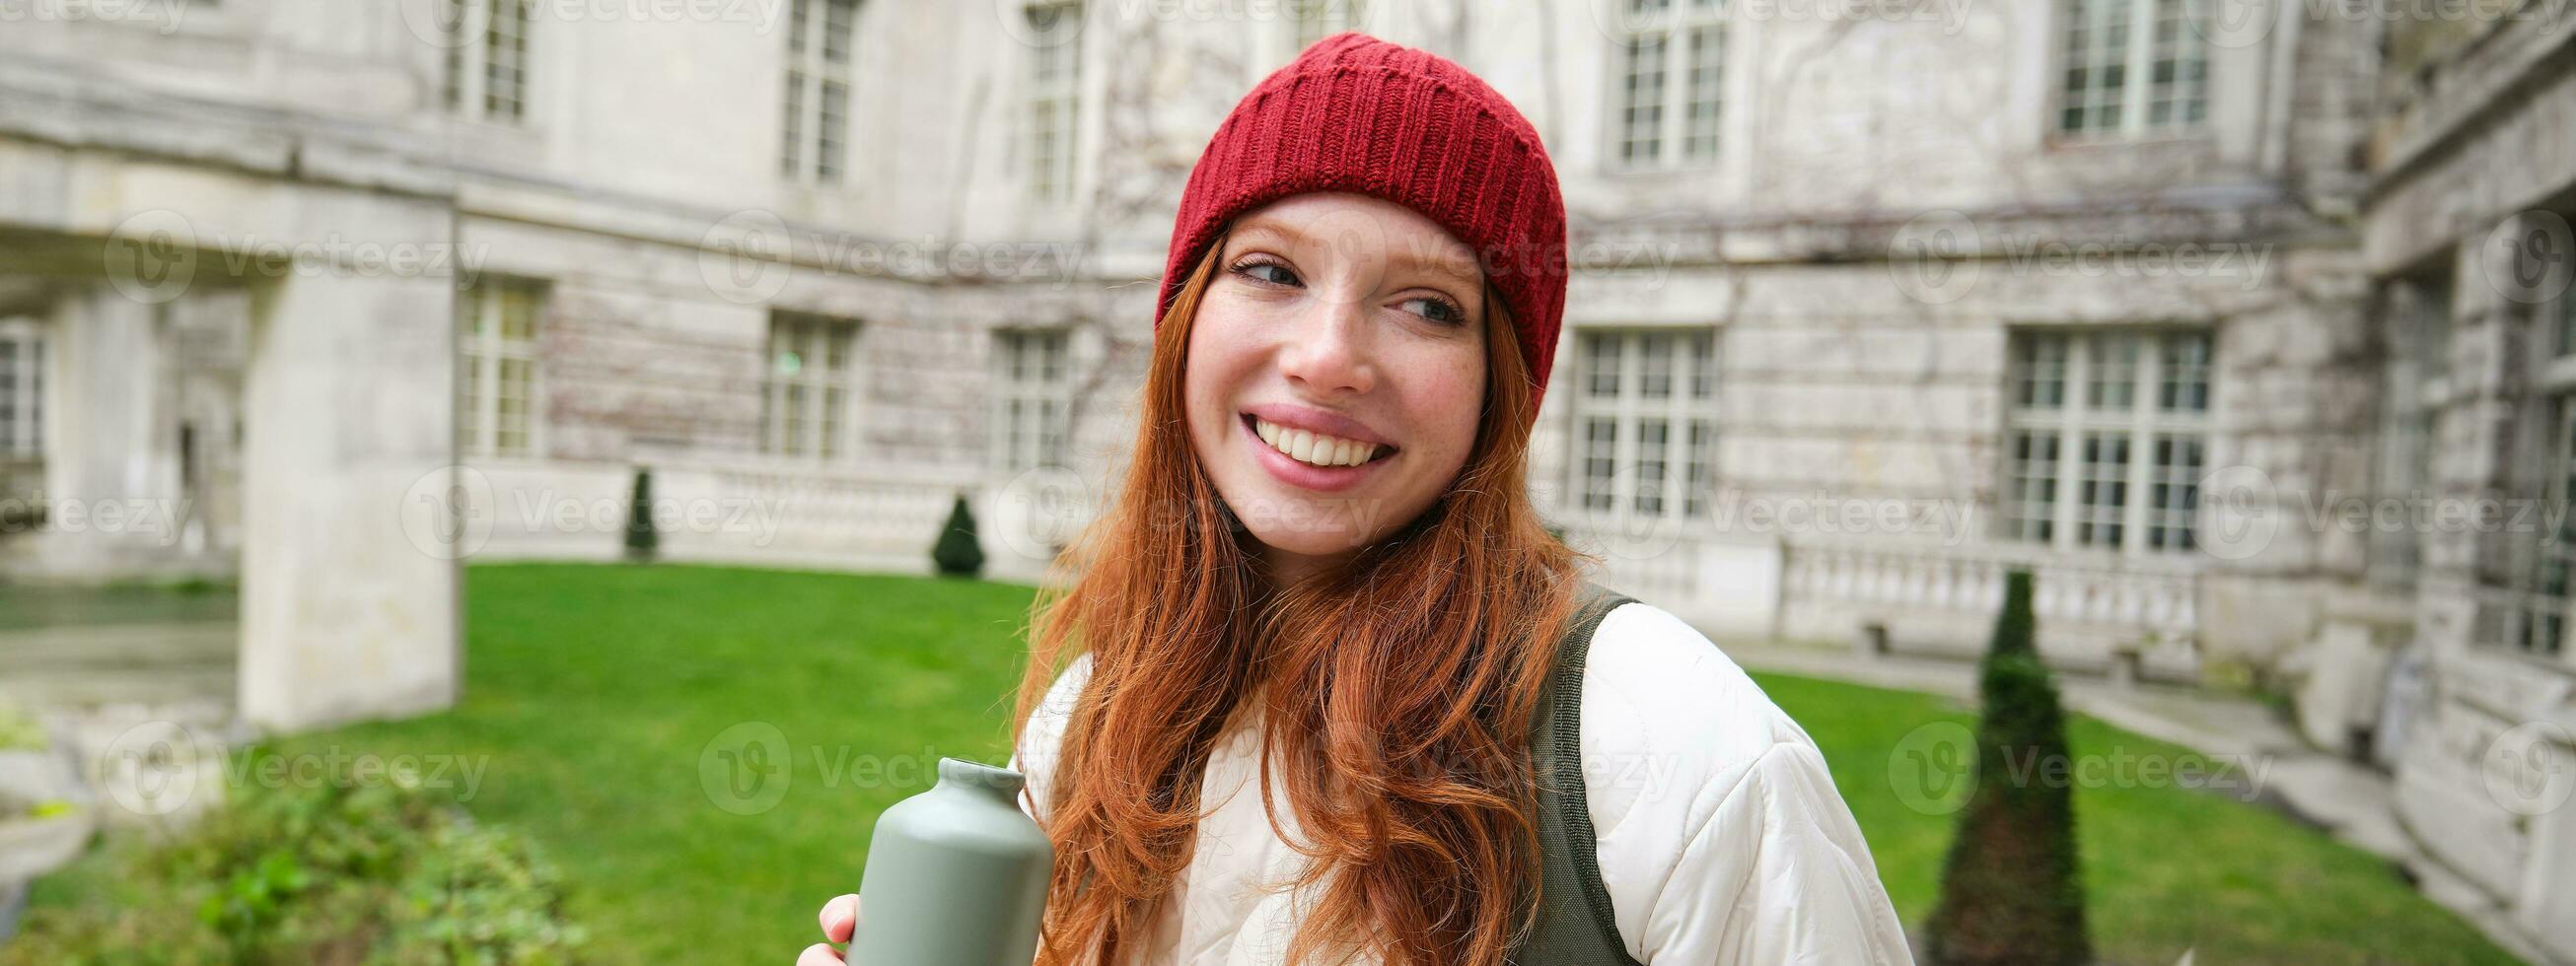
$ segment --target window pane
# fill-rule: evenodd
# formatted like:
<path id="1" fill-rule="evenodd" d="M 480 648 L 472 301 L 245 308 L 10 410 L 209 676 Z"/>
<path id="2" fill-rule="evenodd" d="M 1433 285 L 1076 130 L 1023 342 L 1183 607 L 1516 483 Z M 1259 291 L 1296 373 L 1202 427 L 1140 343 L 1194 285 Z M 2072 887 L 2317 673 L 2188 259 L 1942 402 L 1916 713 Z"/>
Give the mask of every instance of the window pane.
<path id="1" fill-rule="evenodd" d="M 2006 469 L 2008 532 L 2014 538 L 2045 543 L 2052 540 L 2060 438 L 2052 432 L 2019 431 L 2011 434 Z"/>
<path id="2" fill-rule="evenodd" d="M 460 376 L 455 416 L 460 446 L 470 452 L 481 451 L 484 445 L 481 402 L 485 397 L 483 374 L 484 360 L 480 355 L 469 352 L 460 357 L 459 364 Z"/>
<path id="3" fill-rule="evenodd" d="M 1617 434 L 1616 420 L 1594 416 L 1585 420 L 1583 459 L 1584 472 L 1582 498 L 1585 509 L 1593 511 L 1607 511 L 1612 508 L 1614 499 L 1613 488 Z"/>
<path id="4" fill-rule="evenodd" d="M 1691 394 L 1694 399 L 1713 399 L 1716 382 L 1716 369 L 1715 336 L 1713 332 L 1703 332 L 1694 334 L 1692 350 L 1692 379 Z"/>
<path id="5" fill-rule="evenodd" d="M 2130 440 L 2127 433 L 2085 433 L 2082 445 L 2082 461 L 2078 481 L 2076 543 L 2080 546 L 2114 548 L 2122 546 Z"/>
<path id="6" fill-rule="evenodd" d="M 1614 397 L 1620 392 L 1621 341 L 1618 336 L 1606 333 L 1587 333 L 1583 336 L 1585 349 L 1586 386 L 1588 394 L 1597 397 Z"/>
<path id="7" fill-rule="evenodd" d="M 1713 158 L 1717 152 L 1722 100 L 1722 65 L 1724 34 L 1721 27 L 1709 26 L 1690 30 L 1688 93 L 1684 155 L 1691 158 Z"/>
<path id="8" fill-rule="evenodd" d="M 16 343 L 0 335 L 0 453 L 14 453 L 18 448 L 16 427 L 18 423 L 17 400 L 19 395 L 17 381 L 18 364 Z"/>
<path id="9" fill-rule="evenodd" d="M 792 68 L 787 72 L 783 100 L 781 159 L 782 172 L 792 177 L 801 174 L 801 150 L 803 142 L 803 130 L 805 75 Z"/>
<path id="10" fill-rule="evenodd" d="M 806 386 L 791 380 L 785 387 L 781 407 L 783 414 L 781 433 L 781 451 L 787 455 L 798 455 L 806 452 L 808 391 Z"/>
<path id="11" fill-rule="evenodd" d="M 533 379 L 532 365 L 527 359 L 500 359 L 495 399 L 495 451 L 507 454 L 519 454 L 527 451 L 530 419 L 529 405 Z"/>
<path id="12" fill-rule="evenodd" d="M 2016 388 L 2014 400 L 2018 409 L 2053 410 L 2061 408 L 2064 400 L 2069 341 L 2064 335 L 2025 335 L 2019 343 L 2015 368 Z"/>
<path id="13" fill-rule="evenodd" d="M 537 319 L 539 294 L 532 287 L 522 284 L 508 284 L 501 289 L 500 337 L 507 342 L 526 342 L 532 340 Z"/>
<path id="14" fill-rule="evenodd" d="M 821 86 L 820 114 L 817 120 L 815 173 L 818 180 L 828 183 L 837 183 L 845 167 L 847 117 L 849 94 L 848 84 L 838 80 L 825 80 Z"/>
<path id="15" fill-rule="evenodd" d="M 846 391 L 838 385 L 827 385 L 822 389 L 821 408 L 818 418 L 820 442 L 819 447 L 820 455 L 828 459 L 841 455 L 840 437 L 842 430 L 841 412 L 846 404 Z"/>
<path id="16" fill-rule="evenodd" d="M 522 116 L 525 99 L 526 54 L 529 28 L 532 20 L 531 0 L 493 0 L 489 28 L 485 35 L 485 111 L 488 116 L 516 119 Z"/>
<path id="17" fill-rule="evenodd" d="M 2135 383 L 2140 362 L 2139 339 L 2126 335 L 2103 335 L 2090 339 L 2090 371 L 2087 383 L 2086 403 L 2089 408 L 2123 410 L 2132 408 L 2135 397 Z"/>
<path id="18" fill-rule="evenodd" d="M 1707 516 L 1710 501 L 1714 494 L 1714 464 L 1716 432 L 1712 421 L 1695 419 L 1689 422 L 1689 462 L 1686 480 L 1685 515 L 1697 518 Z"/>
<path id="19" fill-rule="evenodd" d="M 2202 441 L 2196 436 L 2159 435 L 2156 439 L 2148 508 L 2148 548 L 2159 550 L 2192 550 L 2195 545 L 2194 525 L 2197 508 L 2198 487 L 2203 465 Z"/>
<path id="20" fill-rule="evenodd" d="M 2558 299 L 2558 316 L 2557 351 L 2558 355 L 2576 355 L 2576 283 L 2571 283 Z"/>
<path id="21" fill-rule="evenodd" d="M 1671 396 L 1673 374 L 1675 337 L 1667 333 L 1654 333 L 1641 336 L 1642 366 L 1639 390 L 1641 397 L 1653 399 L 1665 399 Z"/>
<path id="22" fill-rule="evenodd" d="M 1669 430 L 1667 421 L 1660 419 L 1640 419 L 1637 424 L 1638 436 L 1637 472 L 1635 476 L 1633 509 L 1639 514 L 1649 516 L 1663 516 L 1665 503 L 1663 492 L 1666 481 L 1667 453 Z"/>
<path id="23" fill-rule="evenodd" d="M 2576 518 L 2562 517 L 2556 531 L 2540 534 L 2523 603 L 2523 630 L 2515 645 L 2538 654 L 2556 656 L 2565 652 L 2571 571 L 2576 573 Z M 2576 493 L 2576 399 L 2561 400 L 2550 477 L 2544 494 L 2551 507 L 2564 508 Z"/>
<path id="24" fill-rule="evenodd" d="M 2168 335 L 2162 341 L 2162 376 L 2160 380 L 2158 404 L 2161 410 L 2179 412 L 2203 412 L 2208 409 L 2210 336 L 2203 333 Z"/>
<path id="25" fill-rule="evenodd" d="M 473 45 L 466 35 L 468 30 L 467 15 L 463 0 L 443 0 L 441 12 L 447 19 L 443 21 L 447 35 L 443 57 L 442 100 L 449 109 L 461 109 L 464 105 L 463 80 L 467 70 L 467 52 Z"/>
<path id="26" fill-rule="evenodd" d="M 2184 127 L 2198 122 L 2204 114 L 2206 45 L 2201 29 L 2185 21 L 2192 17 L 2206 17 L 2205 0 L 2156 0 L 2153 46 L 2149 72 L 2149 127 Z"/>
<path id="27" fill-rule="evenodd" d="M 1667 34 L 1654 34 L 1631 39 L 1625 46 L 1621 110 L 1622 126 L 1621 160 L 1633 164 L 1651 162 L 1660 155 L 1665 77 L 1665 53 Z"/>
<path id="28" fill-rule="evenodd" d="M 1078 116 L 1080 25 L 1083 7 L 1080 3 L 1034 4 L 1023 9 L 1035 37 L 1027 49 L 1028 79 L 1029 170 L 1027 184 L 1032 195 L 1043 200 L 1062 200 L 1070 195 L 1075 150 L 1073 144 Z"/>
<path id="29" fill-rule="evenodd" d="M 826 61 L 832 63 L 848 63 L 851 58 L 852 32 L 856 11 L 856 0 L 830 0 L 822 40 L 823 56 Z"/>

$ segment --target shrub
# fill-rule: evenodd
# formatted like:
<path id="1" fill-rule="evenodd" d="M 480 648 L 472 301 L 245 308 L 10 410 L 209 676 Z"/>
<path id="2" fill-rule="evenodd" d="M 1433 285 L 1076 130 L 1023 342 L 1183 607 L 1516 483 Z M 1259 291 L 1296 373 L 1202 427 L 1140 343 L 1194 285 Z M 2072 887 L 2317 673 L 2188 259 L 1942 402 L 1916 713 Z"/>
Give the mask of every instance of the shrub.
<path id="1" fill-rule="evenodd" d="M 652 519 L 652 481 L 650 468 L 638 468 L 633 479 L 630 501 L 630 513 L 624 535 L 625 556 L 633 562 L 648 562 L 655 558 L 658 548 L 658 531 Z"/>
<path id="2" fill-rule="evenodd" d="M 2059 780 L 2072 765 L 2064 733 L 2064 717 L 2054 683 L 2034 646 L 2030 574 L 2017 571 L 2008 577 L 2006 601 L 1980 675 L 1984 710 L 1978 734 L 1975 783 L 1945 861 L 1942 893 L 1927 930 L 1926 961 L 1933 964 L 2070 964 L 2091 961 L 2075 837 L 2072 781 Z"/>
<path id="3" fill-rule="evenodd" d="M 951 512 L 932 551 L 932 558 L 938 573 L 945 575 L 971 577 L 979 575 L 986 560 L 977 535 L 977 525 L 963 493 L 955 497 Z"/>
<path id="4" fill-rule="evenodd" d="M 564 913 L 565 890 L 558 874 L 532 843 L 505 829 L 479 825 L 459 808 L 412 790 L 381 785 L 355 787 L 341 776 L 314 788 L 271 789 L 246 784 L 230 807 L 210 813 L 183 834 L 160 841 L 126 840 L 111 845 L 102 870 L 84 870 L 80 902 L 29 908 L 19 937 L 0 949 L 0 963 L 80 966 L 305 964 L 410 966 L 429 963 L 552 964 L 571 962 L 586 936 Z"/>
<path id="5" fill-rule="evenodd" d="M 17 750 L 44 750 L 50 742 L 42 724 L 31 715 L 4 701 L 0 701 L 0 751 Z"/>

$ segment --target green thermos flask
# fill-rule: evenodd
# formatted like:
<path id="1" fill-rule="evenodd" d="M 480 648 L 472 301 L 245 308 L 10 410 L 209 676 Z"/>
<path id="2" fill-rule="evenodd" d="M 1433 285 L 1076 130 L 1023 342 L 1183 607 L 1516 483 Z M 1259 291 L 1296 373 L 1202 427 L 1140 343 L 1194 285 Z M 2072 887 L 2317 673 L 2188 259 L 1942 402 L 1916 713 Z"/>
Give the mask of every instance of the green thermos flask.
<path id="1" fill-rule="evenodd" d="M 1016 771 L 945 757 L 937 763 L 938 781 L 931 789 L 900 801 L 883 813 L 874 829 L 862 875 L 859 922 L 845 958 L 853 966 L 1028 966 L 1034 960 L 1053 858 L 1052 843 L 1015 801 L 1026 780 Z"/>

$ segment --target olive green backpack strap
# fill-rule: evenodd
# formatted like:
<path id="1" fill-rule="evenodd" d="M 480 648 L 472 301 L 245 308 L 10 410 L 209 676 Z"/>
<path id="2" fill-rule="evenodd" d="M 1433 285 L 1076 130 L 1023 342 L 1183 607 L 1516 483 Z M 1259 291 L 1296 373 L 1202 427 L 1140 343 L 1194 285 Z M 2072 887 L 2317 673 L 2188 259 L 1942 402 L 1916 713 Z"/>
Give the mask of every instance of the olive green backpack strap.
<path id="1" fill-rule="evenodd" d="M 1531 725 L 1533 775 L 1537 778 L 1538 825 L 1542 871 L 1537 897 L 1542 906 L 1532 931 L 1506 958 L 1513 966 L 1642 966 L 1628 953 L 1617 928 L 1609 893 L 1601 879 L 1583 779 L 1580 740 L 1583 671 L 1593 633 L 1613 608 L 1635 600 L 1586 580 L 1580 589 L 1577 607 L 1561 639 Z"/>

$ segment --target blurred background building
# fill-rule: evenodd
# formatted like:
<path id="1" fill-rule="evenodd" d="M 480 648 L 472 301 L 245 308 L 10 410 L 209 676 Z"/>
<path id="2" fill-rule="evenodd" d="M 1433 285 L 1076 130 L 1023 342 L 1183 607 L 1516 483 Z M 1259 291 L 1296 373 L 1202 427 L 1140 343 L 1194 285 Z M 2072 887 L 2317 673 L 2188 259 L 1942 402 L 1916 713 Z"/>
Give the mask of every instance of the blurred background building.
<path id="1" fill-rule="evenodd" d="M 281 728 L 439 708 L 455 695 L 458 560 L 614 557 L 634 471 L 651 467 L 670 558 L 919 571 L 954 496 L 975 505 L 997 573 L 1032 579 L 1115 481 L 1150 343 L 1152 293 L 1180 185 L 1214 125 L 1253 82 L 1326 33 L 1355 28 L 1458 59 L 1509 95 L 1545 136 L 1567 192 L 1577 278 L 1535 452 L 1540 504 L 1625 587 L 1728 639 L 1822 640 L 1869 650 L 1964 652 L 1982 640 L 2008 567 L 2037 571 L 2044 651 L 2066 667 L 2187 681 L 2227 678 L 2290 694 L 2308 739 L 2395 772 L 2407 830 L 2561 955 L 2576 957 L 2576 812 L 2520 815 L 2482 793 L 2478 754 L 2515 726 L 2572 725 L 2568 497 L 2576 472 L 2576 244 L 2576 16 L 2563 1 L 2429 6 L 2263 0 L 1816 3 L 1674 0 L 1536 2 L 653 0 L 136 0 L 30 7 L 0 28 L 0 558 L 17 583 L 238 577 L 240 714 Z"/>

